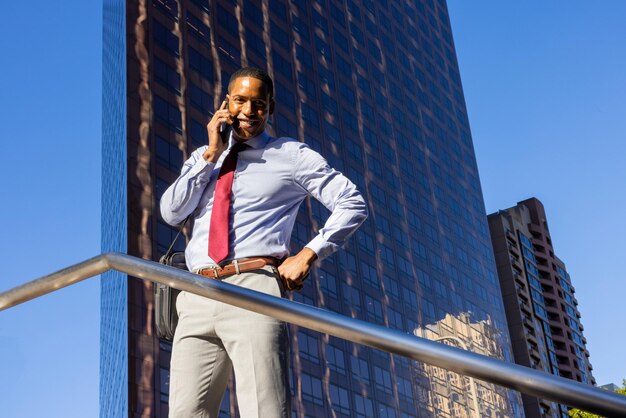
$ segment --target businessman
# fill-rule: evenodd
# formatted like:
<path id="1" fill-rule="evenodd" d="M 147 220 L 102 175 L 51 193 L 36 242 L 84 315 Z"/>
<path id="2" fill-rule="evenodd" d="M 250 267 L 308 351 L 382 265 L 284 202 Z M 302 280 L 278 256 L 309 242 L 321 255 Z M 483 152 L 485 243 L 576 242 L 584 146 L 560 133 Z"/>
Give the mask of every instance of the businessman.
<path id="1" fill-rule="evenodd" d="M 315 260 L 322 259 L 341 247 L 367 216 L 366 204 L 354 184 L 339 172 L 331 168 L 324 158 L 304 144 L 292 138 L 274 138 L 266 130 L 267 120 L 274 110 L 273 80 L 262 69 L 247 67 L 236 71 L 230 78 L 227 96 L 208 124 L 208 144 L 196 150 L 184 164 L 181 174 L 162 196 L 161 217 L 170 224 L 175 226 L 191 215 L 194 220 L 192 235 L 186 250 L 186 259 L 189 270 L 213 280 L 219 280 L 280 297 L 287 291 L 300 290 Z M 217 417 L 231 367 L 235 374 L 239 410 L 243 418 L 291 417 L 288 374 L 289 344 L 286 324 L 275 319 L 182 291 L 177 300 L 179 318 L 172 349 L 170 393 L 170 418 Z M 305 247 L 296 254 L 289 255 L 289 242 L 299 206 L 308 195 L 317 199 L 332 212 L 325 224 Z"/>

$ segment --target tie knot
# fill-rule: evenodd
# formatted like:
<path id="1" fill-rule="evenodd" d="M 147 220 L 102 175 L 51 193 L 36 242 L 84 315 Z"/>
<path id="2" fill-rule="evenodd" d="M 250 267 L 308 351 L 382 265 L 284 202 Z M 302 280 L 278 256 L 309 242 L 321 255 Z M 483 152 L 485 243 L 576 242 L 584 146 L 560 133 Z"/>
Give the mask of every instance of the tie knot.
<path id="1" fill-rule="evenodd" d="M 240 142 L 236 142 L 231 148 L 229 154 L 236 154 L 244 150 L 249 147 L 247 144 Z"/>

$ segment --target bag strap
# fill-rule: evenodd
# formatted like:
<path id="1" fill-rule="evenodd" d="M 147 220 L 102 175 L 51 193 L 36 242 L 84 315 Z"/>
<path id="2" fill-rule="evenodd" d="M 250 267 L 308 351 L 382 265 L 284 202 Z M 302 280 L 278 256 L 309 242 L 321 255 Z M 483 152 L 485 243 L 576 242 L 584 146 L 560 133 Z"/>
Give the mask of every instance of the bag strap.
<path id="1" fill-rule="evenodd" d="M 182 232 L 187 222 L 191 216 L 188 216 L 179 227 L 178 233 L 176 235 L 169 247 L 166 253 L 163 257 L 163 259 L 167 259 L 171 254 L 174 246 Z"/>

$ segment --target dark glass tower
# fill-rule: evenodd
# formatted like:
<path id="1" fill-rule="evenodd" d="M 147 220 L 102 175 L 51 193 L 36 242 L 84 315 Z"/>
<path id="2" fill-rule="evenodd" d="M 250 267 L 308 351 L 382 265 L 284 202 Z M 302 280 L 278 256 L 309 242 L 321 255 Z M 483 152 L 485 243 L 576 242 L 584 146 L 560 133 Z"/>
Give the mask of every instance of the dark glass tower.
<path id="1" fill-rule="evenodd" d="M 270 128 L 275 135 L 288 135 L 310 144 L 356 183 L 369 202 L 371 215 L 347 248 L 323 261 L 301 293 L 292 294 L 294 300 L 509 360 L 510 345 L 453 42 L 446 2 L 429 0 L 189 0 L 144 0 L 123 2 L 105 1 L 104 104 L 103 249 L 117 250 L 156 261 L 176 232 L 161 220 L 158 210 L 158 197 L 177 176 L 182 163 L 192 150 L 207 142 L 206 127 L 210 113 L 223 100 L 229 75 L 242 65 L 265 67 L 275 79 L 277 107 Z M 296 416 L 418 417 L 522 416 L 519 396 L 500 388 L 293 326 L 292 389 Z M 167 416 L 169 347 L 155 338 L 152 326 L 151 285 L 132 279 L 103 280 L 102 309 L 102 416 Z M 303 205 L 294 230 L 292 249 L 298 251 L 324 222 L 327 210 L 312 199 Z M 234 395 L 230 390 L 222 406 L 224 417 L 234 410 Z"/>

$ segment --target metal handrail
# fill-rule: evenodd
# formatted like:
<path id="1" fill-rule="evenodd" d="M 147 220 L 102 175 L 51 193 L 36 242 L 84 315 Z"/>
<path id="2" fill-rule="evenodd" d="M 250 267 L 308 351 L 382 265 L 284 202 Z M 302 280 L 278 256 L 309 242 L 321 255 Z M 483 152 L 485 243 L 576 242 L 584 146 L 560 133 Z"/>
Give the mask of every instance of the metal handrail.
<path id="1" fill-rule="evenodd" d="M 307 305 L 268 295 L 216 280 L 207 280 L 201 276 L 154 262 L 119 253 L 108 253 L 100 255 L 7 291 L 0 294 L 0 311 L 105 272 L 109 270 L 115 270 L 132 276 L 166 285 L 311 329 L 453 371 L 458 373 L 517 390 L 523 393 L 554 401 L 610 417 L 626 417 L 626 396 L 515 364 L 470 352 L 430 340 Z"/>

